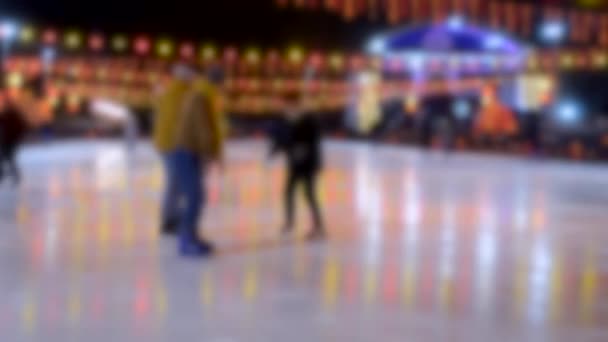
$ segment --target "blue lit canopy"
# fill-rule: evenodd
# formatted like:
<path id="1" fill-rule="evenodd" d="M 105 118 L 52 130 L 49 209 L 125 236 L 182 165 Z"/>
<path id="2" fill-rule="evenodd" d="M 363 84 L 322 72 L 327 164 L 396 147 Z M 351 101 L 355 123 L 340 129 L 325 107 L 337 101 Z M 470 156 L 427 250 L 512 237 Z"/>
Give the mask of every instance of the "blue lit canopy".
<path id="1" fill-rule="evenodd" d="M 367 46 L 370 53 L 392 62 L 401 61 L 406 70 L 420 72 L 425 71 L 434 73 L 455 72 L 477 73 L 482 72 L 492 72 L 498 70 L 518 70 L 523 64 L 528 51 L 527 46 L 505 33 L 468 23 L 460 17 L 455 16 L 444 22 L 419 25 L 409 27 L 373 37 Z"/>
<path id="2" fill-rule="evenodd" d="M 425 24 L 390 32 L 376 37 L 370 41 L 368 48 L 371 53 L 379 55 L 392 55 L 410 52 L 420 52 L 440 54 L 445 53 L 457 53 L 520 54 L 525 48 L 523 44 L 504 33 L 467 23 L 459 17 L 453 17 L 445 22 L 438 24 Z"/>

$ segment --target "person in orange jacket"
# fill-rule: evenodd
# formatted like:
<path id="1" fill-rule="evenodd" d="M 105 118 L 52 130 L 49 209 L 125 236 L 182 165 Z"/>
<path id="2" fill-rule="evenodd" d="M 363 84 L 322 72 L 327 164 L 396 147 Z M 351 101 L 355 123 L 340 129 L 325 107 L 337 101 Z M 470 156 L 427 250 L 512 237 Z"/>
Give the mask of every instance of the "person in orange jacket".
<path id="1" fill-rule="evenodd" d="M 221 95 L 219 89 L 222 78 L 219 72 L 210 72 L 194 81 L 190 90 L 185 97 L 182 109 L 178 118 L 177 123 L 174 143 L 176 148 L 175 157 L 175 165 L 179 191 L 183 198 L 183 206 L 179 218 L 179 235 L 178 248 L 181 255 L 201 257 L 210 255 L 215 251 L 212 244 L 199 236 L 198 231 L 198 224 L 206 199 L 206 189 L 204 179 L 209 166 L 213 163 L 222 163 L 226 131 L 221 106 Z"/>
<path id="2" fill-rule="evenodd" d="M 177 181 L 175 155 L 175 138 L 179 114 L 187 93 L 190 88 L 194 73 L 188 66 L 179 64 L 174 67 L 172 78 L 166 88 L 161 90 L 156 101 L 156 111 L 153 130 L 153 143 L 162 160 L 165 178 L 164 190 L 162 202 L 161 217 L 161 232 L 164 234 L 176 234 L 179 223 L 179 193 L 177 185 Z"/>

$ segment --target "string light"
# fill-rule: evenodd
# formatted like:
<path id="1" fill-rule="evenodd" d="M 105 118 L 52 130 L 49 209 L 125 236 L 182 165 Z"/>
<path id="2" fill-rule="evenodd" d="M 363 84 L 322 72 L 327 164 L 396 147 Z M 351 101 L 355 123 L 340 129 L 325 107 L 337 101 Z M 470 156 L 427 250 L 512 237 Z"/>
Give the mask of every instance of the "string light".
<path id="1" fill-rule="evenodd" d="M 82 36 L 79 32 L 75 31 L 70 31 L 65 34 L 64 41 L 64 43 L 67 48 L 71 50 L 75 50 L 81 47 L 82 41 Z"/>
<path id="2" fill-rule="evenodd" d="M 260 60 L 260 53 L 258 49 L 252 48 L 246 54 L 246 59 L 249 64 L 255 65 L 259 64 Z"/>
<path id="3" fill-rule="evenodd" d="M 201 55 L 204 61 L 210 61 L 216 58 L 217 54 L 216 48 L 212 45 L 208 44 L 204 46 L 203 46 L 201 50 Z"/>
<path id="4" fill-rule="evenodd" d="M 172 42 L 170 40 L 166 39 L 162 39 L 157 42 L 156 49 L 157 54 L 161 57 L 166 58 L 170 57 L 173 54 L 174 50 L 174 46 Z"/>
<path id="5" fill-rule="evenodd" d="M 24 26 L 21 30 L 19 37 L 20 42 L 24 44 L 32 44 L 35 39 L 36 32 L 34 28 L 33 27 L 28 25 L 29 26 Z"/>
<path id="6" fill-rule="evenodd" d="M 128 41 L 125 35 L 117 35 L 113 37 L 112 42 L 112 48 L 117 52 L 124 52 L 128 47 Z"/>

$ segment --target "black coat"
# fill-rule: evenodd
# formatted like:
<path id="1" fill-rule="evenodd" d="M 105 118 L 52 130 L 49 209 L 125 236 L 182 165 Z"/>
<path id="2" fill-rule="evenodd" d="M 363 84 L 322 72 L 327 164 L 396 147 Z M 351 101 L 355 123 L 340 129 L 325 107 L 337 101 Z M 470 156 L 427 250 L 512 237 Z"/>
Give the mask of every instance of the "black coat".
<path id="1" fill-rule="evenodd" d="M 273 133 L 273 141 L 272 154 L 281 151 L 286 153 L 289 167 L 292 172 L 304 174 L 318 172 L 322 167 L 321 135 L 321 129 L 317 118 L 311 114 L 307 114 L 294 121 L 282 121 Z"/>
<path id="2" fill-rule="evenodd" d="M 9 147 L 18 145 L 24 138 L 28 129 L 27 123 L 20 112 L 16 108 L 8 107 L 0 113 L 0 147 Z"/>

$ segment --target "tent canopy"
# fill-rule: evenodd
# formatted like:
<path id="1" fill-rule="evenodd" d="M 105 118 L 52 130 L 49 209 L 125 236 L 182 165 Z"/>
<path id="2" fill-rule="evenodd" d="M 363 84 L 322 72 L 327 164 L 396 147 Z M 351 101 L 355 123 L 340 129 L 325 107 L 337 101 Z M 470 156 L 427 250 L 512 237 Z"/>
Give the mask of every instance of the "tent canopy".
<path id="1" fill-rule="evenodd" d="M 467 23 L 460 19 L 452 18 L 445 22 L 436 24 L 425 24 L 398 30 L 374 38 L 370 44 L 370 49 L 372 53 L 383 55 L 391 55 L 416 51 L 423 51 L 429 53 L 497 54 L 501 55 L 518 54 L 525 50 L 524 45 L 520 42 L 504 33 Z"/>

